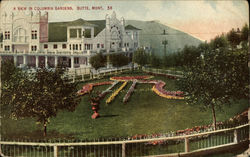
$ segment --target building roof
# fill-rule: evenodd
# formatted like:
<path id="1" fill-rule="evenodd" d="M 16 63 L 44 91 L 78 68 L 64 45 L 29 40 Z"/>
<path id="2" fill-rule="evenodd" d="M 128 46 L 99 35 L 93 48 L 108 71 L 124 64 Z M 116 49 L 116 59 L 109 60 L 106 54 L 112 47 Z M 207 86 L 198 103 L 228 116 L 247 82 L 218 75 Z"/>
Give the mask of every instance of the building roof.
<path id="1" fill-rule="evenodd" d="M 97 27 L 97 25 L 90 23 L 87 21 L 80 18 L 79 19 L 72 21 L 66 23 L 67 26 L 84 26 Z"/>
<path id="2" fill-rule="evenodd" d="M 142 30 L 131 25 L 127 25 L 125 28 L 125 30 Z"/>
<path id="3" fill-rule="evenodd" d="M 49 23 L 49 28 L 48 33 L 49 42 L 66 42 L 67 40 L 67 26 L 89 26 L 94 27 L 94 36 L 97 36 L 106 26 L 106 21 L 104 20 L 89 20 L 87 21 L 80 18 L 76 20 L 67 22 L 53 22 Z M 128 25 L 124 28 L 127 30 L 142 30 L 130 25 Z"/>

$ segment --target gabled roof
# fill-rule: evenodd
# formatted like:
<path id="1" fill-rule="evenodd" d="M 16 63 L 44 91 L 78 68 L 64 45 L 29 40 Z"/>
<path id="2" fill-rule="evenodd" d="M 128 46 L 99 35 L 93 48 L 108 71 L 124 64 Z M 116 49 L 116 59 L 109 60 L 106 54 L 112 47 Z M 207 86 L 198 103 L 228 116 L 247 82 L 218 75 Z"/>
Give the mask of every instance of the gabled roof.
<path id="1" fill-rule="evenodd" d="M 125 28 L 125 30 L 142 30 L 131 25 L 127 25 Z"/>
<path id="2" fill-rule="evenodd" d="M 85 26 L 96 27 L 97 25 L 90 23 L 87 21 L 80 18 L 78 19 L 73 21 L 67 22 L 67 24 L 65 25 L 70 26 Z"/>
<path id="3" fill-rule="evenodd" d="M 92 21 L 88 21 L 88 22 L 93 24 L 97 26 L 95 27 L 94 28 L 94 36 L 97 36 L 106 26 L 106 21 L 104 20 L 94 20 Z"/>

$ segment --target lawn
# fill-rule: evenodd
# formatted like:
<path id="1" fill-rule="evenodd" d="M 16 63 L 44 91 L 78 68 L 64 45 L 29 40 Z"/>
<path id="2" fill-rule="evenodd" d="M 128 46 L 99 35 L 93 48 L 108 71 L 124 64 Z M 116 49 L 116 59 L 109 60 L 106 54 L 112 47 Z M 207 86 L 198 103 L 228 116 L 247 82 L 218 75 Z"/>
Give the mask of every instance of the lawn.
<path id="1" fill-rule="evenodd" d="M 204 125 L 212 123 L 212 118 L 210 110 L 203 112 L 198 108 L 185 104 L 184 100 L 169 100 L 156 95 L 151 89 L 153 85 L 147 84 L 137 84 L 134 92 L 126 104 L 121 101 L 132 83 L 133 82 L 129 82 L 125 88 L 118 95 L 111 104 L 106 104 L 105 101 L 112 93 L 108 94 L 101 102 L 99 112 L 101 117 L 95 120 L 91 119 L 92 112 L 88 94 L 82 97 L 81 104 L 79 104 L 74 112 L 60 111 L 56 117 L 51 119 L 48 128 L 48 138 L 86 139 L 114 137 L 125 137 L 140 134 L 165 133 L 171 131 L 188 128 L 199 125 Z M 40 124 L 36 124 L 34 119 L 29 118 L 18 120 L 13 120 L 3 116 L 2 127 L 3 138 L 29 138 L 38 139 L 42 138 L 42 128 Z M 234 102 L 232 106 L 224 106 L 222 111 L 217 111 L 217 120 L 222 121 L 226 120 L 243 111 L 248 108 L 248 100 L 240 100 L 235 102 Z M 162 80 L 166 82 L 166 89 L 171 90 L 176 90 L 175 81 L 161 76 L 157 76 L 151 79 Z M 94 91 L 102 91 L 109 87 L 109 85 L 94 87 Z M 146 75 L 143 73 L 137 73 L 133 74 L 123 74 L 118 76 L 133 75 Z M 100 82 L 110 80 L 106 77 L 105 79 L 95 80 L 91 82 Z M 122 83 L 118 83 L 113 90 L 113 91 L 121 86 Z M 85 84 L 88 82 L 79 84 L 79 89 Z"/>

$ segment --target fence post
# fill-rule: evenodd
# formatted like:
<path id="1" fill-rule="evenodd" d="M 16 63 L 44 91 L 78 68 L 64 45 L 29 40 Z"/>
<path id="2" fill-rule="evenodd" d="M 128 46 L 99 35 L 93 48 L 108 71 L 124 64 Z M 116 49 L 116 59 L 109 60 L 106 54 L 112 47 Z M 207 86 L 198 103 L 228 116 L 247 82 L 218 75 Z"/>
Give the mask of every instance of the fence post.
<path id="1" fill-rule="evenodd" d="M 189 146 L 189 140 L 186 136 L 185 141 L 185 152 L 189 152 L 190 151 Z"/>
<path id="2" fill-rule="evenodd" d="M 72 80 L 74 84 L 75 81 L 75 75 L 73 75 L 73 79 Z"/>
<path id="3" fill-rule="evenodd" d="M 122 143 L 122 157 L 125 157 L 126 156 L 125 149 L 126 151 L 125 143 Z"/>
<path id="4" fill-rule="evenodd" d="M 234 132 L 234 143 L 236 143 L 236 145 L 239 141 L 239 139 L 237 129 L 235 129 Z"/>
<path id="5" fill-rule="evenodd" d="M 54 157 L 58 157 L 58 148 L 55 144 L 53 147 L 54 151 Z"/>

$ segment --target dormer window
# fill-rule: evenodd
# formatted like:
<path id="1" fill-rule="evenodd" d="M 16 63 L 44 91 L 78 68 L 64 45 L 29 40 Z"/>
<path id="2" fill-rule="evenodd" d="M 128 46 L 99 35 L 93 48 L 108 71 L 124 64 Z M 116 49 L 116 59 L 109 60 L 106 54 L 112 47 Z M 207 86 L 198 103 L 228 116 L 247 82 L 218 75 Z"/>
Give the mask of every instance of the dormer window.
<path id="1" fill-rule="evenodd" d="M 37 39 L 37 30 L 32 30 L 31 35 L 32 40 L 33 39 Z"/>

